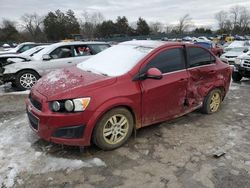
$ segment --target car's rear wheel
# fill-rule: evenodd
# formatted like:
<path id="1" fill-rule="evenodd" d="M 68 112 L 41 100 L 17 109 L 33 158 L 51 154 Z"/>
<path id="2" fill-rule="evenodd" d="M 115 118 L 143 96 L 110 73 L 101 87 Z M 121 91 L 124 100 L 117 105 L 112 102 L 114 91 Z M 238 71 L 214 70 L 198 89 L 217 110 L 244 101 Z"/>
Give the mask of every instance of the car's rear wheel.
<path id="1" fill-rule="evenodd" d="M 238 72 L 233 72 L 232 77 L 233 81 L 238 82 L 242 79 L 242 75 Z"/>
<path id="2" fill-rule="evenodd" d="M 127 109 L 123 108 L 116 108 L 112 110 L 111 110 L 105 114 L 103 116 L 97 124 L 94 130 L 93 136 L 93 140 L 96 145 L 100 148 L 104 150 L 110 150 L 115 149 L 119 147 L 125 143 L 131 135 L 132 134 L 133 126 L 133 117 L 132 115 Z"/>
<path id="3" fill-rule="evenodd" d="M 222 93 L 220 89 L 215 89 L 211 91 L 210 91 L 208 95 L 205 98 L 203 102 L 203 104 L 202 109 L 201 109 L 203 113 L 209 114 L 214 113 L 218 111 L 221 105 L 222 99 Z"/>
<path id="4" fill-rule="evenodd" d="M 17 74 L 15 84 L 17 88 L 17 89 L 22 91 L 25 90 L 30 89 L 35 85 L 37 81 L 40 77 L 36 72 L 29 70 L 25 70 L 27 71 L 22 71 Z"/>

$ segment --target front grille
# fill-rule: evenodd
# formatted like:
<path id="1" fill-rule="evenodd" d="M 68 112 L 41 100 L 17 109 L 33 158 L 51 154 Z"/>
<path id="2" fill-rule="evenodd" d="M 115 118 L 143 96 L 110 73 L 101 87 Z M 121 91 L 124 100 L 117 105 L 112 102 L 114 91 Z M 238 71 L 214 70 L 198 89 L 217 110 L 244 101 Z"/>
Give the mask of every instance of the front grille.
<path id="1" fill-rule="evenodd" d="M 27 110 L 27 113 L 30 124 L 33 128 L 33 129 L 38 130 L 39 123 L 39 119 L 32 114 L 32 113 Z"/>
<path id="2" fill-rule="evenodd" d="M 244 66 L 242 67 L 249 68 L 250 68 L 250 60 L 244 60 L 242 65 Z"/>
<path id="3" fill-rule="evenodd" d="M 238 56 L 224 56 L 227 58 L 236 58 Z"/>
<path id="4" fill-rule="evenodd" d="M 33 98 L 31 97 L 33 96 L 29 95 L 29 98 L 33 106 L 37 109 L 41 111 L 42 109 L 42 104 L 40 102 Z"/>

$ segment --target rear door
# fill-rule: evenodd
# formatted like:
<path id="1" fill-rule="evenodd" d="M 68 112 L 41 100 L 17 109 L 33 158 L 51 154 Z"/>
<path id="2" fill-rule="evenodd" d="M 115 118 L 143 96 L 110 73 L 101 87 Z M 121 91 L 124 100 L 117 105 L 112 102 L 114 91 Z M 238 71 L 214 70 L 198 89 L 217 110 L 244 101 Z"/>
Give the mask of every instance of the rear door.
<path id="1" fill-rule="evenodd" d="M 148 79 L 141 81 L 142 97 L 142 115 L 143 125 L 150 125 L 150 124 L 170 119 L 183 113 L 184 111 L 184 105 L 187 92 L 188 74 L 186 70 L 183 49 L 182 47 L 174 47 L 176 48 L 166 49 L 161 51 L 157 54 L 148 62 L 146 66 L 142 68 L 141 72 L 144 73 L 150 68 L 154 67 L 159 69 L 163 74 L 163 78 L 159 80 Z"/>
<path id="2" fill-rule="evenodd" d="M 214 80 L 216 79 L 217 70 L 216 63 L 216 59 L 208 50 L 198 47 L 192 46 L 190 46 L 186 48 L 187 52 L 188 66 L 188 72 L 190 76 L 189 82 L 188 85 L 188 104 L 193 107 L 200 105 L 202 103 L 204 96 L 204 94 L 207 90 L 209 88 L 214 84 Z"/>

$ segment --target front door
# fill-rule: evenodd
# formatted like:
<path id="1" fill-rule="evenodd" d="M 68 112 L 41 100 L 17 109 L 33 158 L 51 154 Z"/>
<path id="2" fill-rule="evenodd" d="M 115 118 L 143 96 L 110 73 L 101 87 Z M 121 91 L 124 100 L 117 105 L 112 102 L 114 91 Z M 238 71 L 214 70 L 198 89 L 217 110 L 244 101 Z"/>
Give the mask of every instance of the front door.
<path id="1" fill-rule="evenodd" d="M 174 48 L 162 50 L 157 54 L 148 62 L 146 66 L 142 68 L 141 73 L 146 72 L 150 68 L 154 67 L 159 69 L 163 74 L 163 78 L 159 80 L 148 79 L 141 81 L 142 95 L 142 116 L 143 126 L 148 125 L 169 119 L 170 119 L 183 113 L 185 109 L 185 101 L 187 93 L 188 75 L 186 70 L 183 50 L 182 46 L 177 48 Z"/>

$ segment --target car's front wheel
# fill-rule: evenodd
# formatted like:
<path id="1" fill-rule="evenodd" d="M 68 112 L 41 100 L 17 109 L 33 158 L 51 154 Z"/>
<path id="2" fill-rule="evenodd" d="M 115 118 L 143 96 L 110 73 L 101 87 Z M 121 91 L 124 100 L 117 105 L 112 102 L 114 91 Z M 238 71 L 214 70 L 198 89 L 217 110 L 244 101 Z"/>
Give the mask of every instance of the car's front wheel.
<path id="1" fill-rule="evenodd" d="M 232 77 L 233 81 L 238 82 L 242 79 L 242 75 L 238 72 L 233 72 Z"/>
<path id="2" fill-rule="evenodd" d="M 25 70 L 27 71 L 22 71 L 18 73 L 16 77 L 15 84 L 18 90 L 24 91 L 25 90 L 30 89 L 35 85 L 37 81 L 40 77 L 36 72 L 29 70 Z"/>
<path id="3" fill-rule="evenodd" d="M 93 136 L 93 140 L 96 145 L 100 148 L 104 150 L 111 150 L 119 147 L 125 143 L 131 135 L 132 134 L 133 126 L 133 117 L 132 115 L 127 109 L 123 108 L 116 108 L 111 110 L 104 115 L 103 116 L 97 124 L 94 130 Z"/>
<path id="4" fill-rule="evenodd" d="M 203 113 L 209 114 L 217 112 L 221 105 L 222 99 L 222 93 L 220 89 L 213 89 L 213 90 L 209 92 L 209 93 L 205 98 L 203 102 L 203 104 L 202 109 L 201 109 Z"/>

